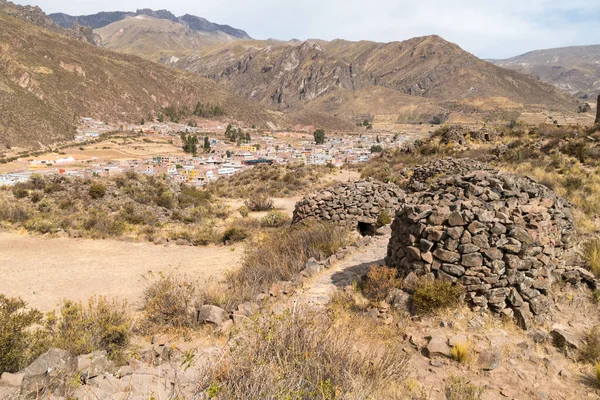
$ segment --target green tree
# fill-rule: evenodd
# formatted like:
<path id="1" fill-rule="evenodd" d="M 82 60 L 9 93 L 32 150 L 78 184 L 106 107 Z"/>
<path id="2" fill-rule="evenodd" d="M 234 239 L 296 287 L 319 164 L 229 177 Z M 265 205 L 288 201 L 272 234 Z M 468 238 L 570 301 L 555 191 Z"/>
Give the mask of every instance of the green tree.
<path id="1" fill-rule="evenodd" d="M 181 136 L 182 144 L 182 148 L 186 153 L 190 153 L 196 156 L 197 152 L 198 139 L 196 135 L 194 135 L 182 133 Z"/>
<path id="2" fill-rule="evenodd" d="M 381 153 L 383 150 L 382 146 L 378 145 L 373 145 L 370 150 L 372 154 L 373 153 Z"/>
<path id="3" fill-rule="evenodd" d="M 314 133 L 314 139 L 316 144 L 323 144 L 325 141 L 325 131 L 322 129 L 316 129 Z"/>
<path id="4" fill-rule="evenodd" d="M 158 113 L 157 120 L 162 123 L 163 121 L 164 123 L 164 115 L 162 113 Z"/>
<path id="5" fill-rule="evenodd" d="M 248 131 L 245 136 L 245 139 L 248 144 L 251 140 L 252 140 L 250 135 Z"/>
<path id="6" fill-rule="evenodd" d="M 205 153 L 206 153 L 210 152 L 211 146 L 210 147 L 210 142 L 208 137 L 205 137 L 204 139 L 203 148 Z"/>
<path id="7" fill-rule="evenodd" d="M 363 126 L 365 126 L 365 127 L 370 125 L 370 123 L 368 119 L 365 119 L 363 122 Z"/>
<path id="8" fill-rule="evenodd" d="M 145 120 L 146 119 L 142 118 L 140 124 L 140 125 L 144 125 L 145 124 Z"/>
<path id="9" fill-rule="evenodd" d="M 376 138 L 376 142 L 379 143 L 380 143 L 380 138 L 377 134 Z"/>
<path id="10" fill-rule="evenodd" d="M 227 150 L 226 152 L 226 156 L 227 158 L 231 158 L 232 154 L 230 150 Z"/>

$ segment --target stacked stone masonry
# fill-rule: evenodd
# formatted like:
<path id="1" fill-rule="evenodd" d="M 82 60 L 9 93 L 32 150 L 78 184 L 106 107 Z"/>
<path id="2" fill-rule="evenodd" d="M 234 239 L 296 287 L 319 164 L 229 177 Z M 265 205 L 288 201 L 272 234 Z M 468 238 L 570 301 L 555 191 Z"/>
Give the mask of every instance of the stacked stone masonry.
<path id="1" fill-rule="evenodd" d="M 324 191 L 307 196 L 296 204 L 292 222 L 296 223 L 308 219 L 313 219 L 333 222 L 351 227 L 356 228 L 359 222 L 370 224 L 375 224 L 381 213 L 386 210 L 392 218 L 399 206 L 403 203 L 405 196 L 404 191 L 394 184 L 387 184 L 371 179 L 361 181 L 342 183 Z"/>
<path id="2" fill-rule="evenodd" d="M 547 188 L 529 179 L 492 170 L 486 166 L 478 165 L 476 171 L 440 176 L 427 190 L 409 195 L 404 204 L 396 213 L 386 259 L 387 265 L 398 268 L 404 277 L 412 274 L 459 283 L 465 287 L 468 301 L 477 309 L 484 309 L 515 316 L 518 323 L 526 329 L 535 316 L 543 317 L 552 304 L 550 286 L 555 278 L 569 279 L 574 283 L 585 282 L 595 286 L 594 276 L 580 268 L 565 266 L 564 257 L 573 228 L 571 205 Z M 473 163 L 468 160 L 446 160 L 435 161 L 416 170 L 413 176 L 417 180 L 428 179 L 447 168 L 449 164 Z"/>

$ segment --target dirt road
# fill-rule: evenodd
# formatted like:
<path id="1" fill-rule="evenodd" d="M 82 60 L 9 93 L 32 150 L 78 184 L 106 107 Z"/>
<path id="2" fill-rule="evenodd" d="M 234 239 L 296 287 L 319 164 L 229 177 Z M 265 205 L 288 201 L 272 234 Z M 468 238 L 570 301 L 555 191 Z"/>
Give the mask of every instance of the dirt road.
<path id="1" fill-rule="evenodd" d="M 129 243 L 110 240 L 92 240 L 60 238 L 51 239 L 40 237 L 0 232 L 0 293 L 13 297 L 18 296 L 27 301 L 30 305 L 43 311 L 55 309 L 61 299 L 86 300 L 93 295 L 104 295 L 110 298 L 114 297 L 125 298 L 134 306 L 138 303 L 147 281 L 143 276 L 162 272 L 174 272 L 186 274 L 192 278 L 204 281 L 211 278 L 220 278 L 225 270 L 237 267 L 244 250 L 241 246 L 229 247 L 215 247 L 159 246 L 148 243 Z"/>

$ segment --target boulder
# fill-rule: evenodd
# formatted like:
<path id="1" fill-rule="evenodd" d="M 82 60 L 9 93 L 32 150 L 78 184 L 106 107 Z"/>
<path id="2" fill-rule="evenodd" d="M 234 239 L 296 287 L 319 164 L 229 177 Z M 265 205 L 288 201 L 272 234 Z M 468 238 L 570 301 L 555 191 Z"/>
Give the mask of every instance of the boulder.
<path id="1" fill-rule="evenodd" d="M 23 375 L 23 380 L 21 385 L 20 394 L 25 397 L 30 398 L 36 398 L 47 393 L 51 393 L 58 396 L 64 396 L 70 384 L 77 373 L 77 358 L 73 356 L 66 351 L 59 349 L 53 348 L 40 356 L 31 364 L 22 371 Z"/>
<path id="2" fill-rule="evenodd" d="M 213 305 L 201 305 L 197 310 L 197 322 L 201 324 L 204 323 L 209 323 L 213 324 L 217 326 L 221 326 L 229 317 L 227 312 L 221 308 Z"/>

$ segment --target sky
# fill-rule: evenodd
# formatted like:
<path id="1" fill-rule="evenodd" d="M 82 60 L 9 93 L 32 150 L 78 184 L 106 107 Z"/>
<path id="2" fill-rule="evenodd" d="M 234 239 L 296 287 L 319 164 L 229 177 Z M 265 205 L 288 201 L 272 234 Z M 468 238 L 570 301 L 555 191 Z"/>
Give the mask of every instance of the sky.
<path id="1" fill-rule="evenodd" d="M 117 0 L 16 0 L 20 4 L 39 5 L 46 13 L 61 12 L 73 15 L 84 15 L 104 11 L 134 11 L 138 8 L 167 9 L 176 15 L 191 14 L 203 17 L 213 22 L 230 25 L 244 30 L 255 39 L 273 38 L 282 40 L 297 39 L 303 40 L 314 38 L 329 40 L 339 38 L 349 40 L 370 40 L 384 42 L 407 40 L 412 37 L 436 34 L 481 58 L 506 58 L 518 55 L 532 50 L 577 45 L 600 44 L 600 0 L 350 0 L 220 0 L 202 1 L 180 0 L 129 0 L 125 2 Z"/>

